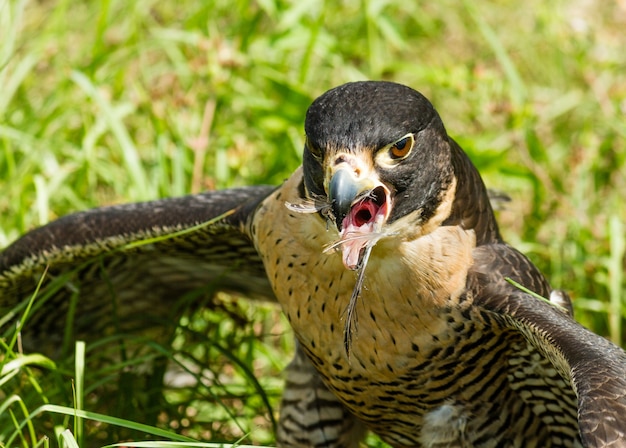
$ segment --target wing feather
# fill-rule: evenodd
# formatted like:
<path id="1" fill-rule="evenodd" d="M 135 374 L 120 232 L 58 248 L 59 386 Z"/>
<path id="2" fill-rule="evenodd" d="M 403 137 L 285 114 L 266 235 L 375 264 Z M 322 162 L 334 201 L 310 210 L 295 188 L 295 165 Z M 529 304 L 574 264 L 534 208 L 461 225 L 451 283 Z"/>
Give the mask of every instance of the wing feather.
<path id="1" fill-rule="evenodd" d="M 201 293 L 211 294 L 217 291 L 233 292 L 252 297 L 275 300 L 263 266 L 249 235 L 250 218 L 258 205 L 275 187 L 247 187 L 147 202 L 98 208 L 66 216 L 28 233 L 0 253 L 0 326 L 13 326 L 47 267 L 46 278 L 36 300 L 34 309 L 42 310 L 31 315 L 25 329 L 33 332 L 24 338 L 26 345 L 41 349 L 41 342 L 58 347 L 69 309 L 73 311 L 75 336 L 87 339 L 116 327 L 116 331 L 131 331 L 175 319 L 176 299 L 191 294 L 190 302 Z"/>
<path id="2" fill-rule="evenodd" d="M 534 274 L 535 269 L 523 255 L 504 244 L 482 246 L 477 249 L 475 276 L 476 304 L 489 312 L 496 314 L 501 322 L 521 332 L 529 343 L 542 353 L 565 378 L 569 379 L 578 399 L 578 418 L 583 445 L 591 447 L 622 447 L 626 438 L 626 361 L 626 352 L 604 338 L 593 333 L 575 321 L 568 313 L 548 302 L 537 298 L 518 289 L 505 281 L 507 275 L 521 284 L 533 286 L 546 298 L 549 294 Z"/>

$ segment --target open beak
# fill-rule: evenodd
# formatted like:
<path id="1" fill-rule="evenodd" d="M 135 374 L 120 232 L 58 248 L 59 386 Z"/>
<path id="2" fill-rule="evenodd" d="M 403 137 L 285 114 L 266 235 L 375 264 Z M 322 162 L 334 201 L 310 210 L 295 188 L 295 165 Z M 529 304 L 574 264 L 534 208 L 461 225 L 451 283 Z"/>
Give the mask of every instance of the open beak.
<path id="1" fill-rule="evenodd" d="M 328 193 L 337 228 L 339 232 L 343 263 L 346 268 L 352 270 L 358 269 L 365 247 L 369 244 L 373 245 L 379 239 L 382 228 L 389 215 L 391 207 L 391 197 L 389 189 L 377 179 L 371 176 L 357 177 L 349 166 L 340 164 L 332 173 L 328 188 Z"/>

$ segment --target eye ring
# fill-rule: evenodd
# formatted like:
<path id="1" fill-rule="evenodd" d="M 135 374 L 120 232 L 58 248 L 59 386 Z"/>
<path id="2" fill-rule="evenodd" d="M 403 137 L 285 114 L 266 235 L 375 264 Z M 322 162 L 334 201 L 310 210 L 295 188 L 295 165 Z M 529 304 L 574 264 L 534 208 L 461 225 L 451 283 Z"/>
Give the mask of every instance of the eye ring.
<path id="1" fill-rule="evenodd" d="M 390 158 L 394 160 L 402 159 L 408 156 L 412 149 L 413 148 L 415 139 L 413 134 L 408 134 L 397 141 L 391 145 L 390 145 L 388 153 Z"/>

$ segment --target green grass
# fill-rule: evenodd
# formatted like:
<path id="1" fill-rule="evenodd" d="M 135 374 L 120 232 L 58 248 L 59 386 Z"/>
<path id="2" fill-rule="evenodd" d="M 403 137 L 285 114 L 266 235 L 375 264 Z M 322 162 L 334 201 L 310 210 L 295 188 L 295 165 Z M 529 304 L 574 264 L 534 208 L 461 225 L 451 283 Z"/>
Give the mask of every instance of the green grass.
<path id="1" fill-rule="evenodd" d="M 108 204 L 144 200 L 230 186 L 280 182 L 300 163 L 304 112 L 314 98 L 335 85 L 358 79 L 391 79 L 416 87 L 434 102 L 451 134 L 469 153 L 490 187 L 507 192 L 514 200 L 498 217 L 507 240 L 530 256 L 555 285 L 572 294 L 579 321 L 624 346 L 626 195 L 626 60 L 624 31 L 626 12 L 619 2 L 528 1 L 466 2 L 447 0 L 426 3 L 391 0 L 302 1 L 298 2 L 233 0 L 158 2 L 154 0 L 46 1 L 0 0 L 0 248 L 27 231 L 72 211 Z M 56 362 L 20 358 L 18 345 L 4 340 L 0 397 L 0 446 L 54 446 L 62 439 L 88 447 L 145 436 L 138 422 L 199 440 L 272 444 L 271 419 L 279 399 L 280 371 L 288 361 L 292 344 L 285 324 L 274 306 L 226 300 L 222 312 L 200 311 L 173 327 L 170 346 L 139 340 L 136 356 L 114 360 L 120 341 L 104 339 L 86 348 L 83 372 L 76 370 L 73 359 Z M 195 385 L 160 387 L 164 358 L 185 371 Z M 101 422 L 98 411 L 129 421 L 131 429 Z M 132 366 L 148 359 L 156 367 L 146 378 Z M 84 412 L 79 419 L 58 411 L 76 406 Z M 267 395 L 268 409 L 254 377 Z"/>

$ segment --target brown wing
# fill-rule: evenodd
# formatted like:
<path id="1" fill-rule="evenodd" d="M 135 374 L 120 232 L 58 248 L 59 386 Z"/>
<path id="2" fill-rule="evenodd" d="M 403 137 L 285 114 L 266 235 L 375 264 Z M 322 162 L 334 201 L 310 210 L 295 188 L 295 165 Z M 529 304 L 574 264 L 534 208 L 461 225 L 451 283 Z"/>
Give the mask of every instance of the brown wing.
<path id="1" fill-rule="evenodd" d="M 273 187 L 249 187 L 134 204 L 99 208 L 66 216 L 27 234 L 0 253 L 0 326 L 5 332 L 15 326 L 44 272 L 48 268 L 42 288 L 34 301 L 23 338 L 26 347 L 36 348 L 51 353 L 60 346 L 67 318 L 73 319 L 73 336 L 87 339 L 111 330 L 129 331 L 175 321 L 180 297 L 197 298 L 202 292 L 221 290 L 243 294 L 250 297 L 274 298 L 261 261 L 246 231 L 247 224 L 258 203 L 272 191 Z"/>
<path id="2" fill-rule="evenodd" d="M 526 293 L 506 282 L 506 276 L 547 297 L 544 282 L 534 267 L 523 255 L 503 243 L 477 248 L 477 265 L 475 269 L 476 278 L 477 304 L 489 312 L 495 313 L 499 319 L 510 327 L 521 332 L 529 343 L 544 355 L 570 381 L 578 400 L 578 418 L 583 445 L 591 447 L 613 447 L 624 446 L 626 435 L 626 353 L 620 348 L 585 328 L 573 320 L 568 313 L 543 300 Z"/>

